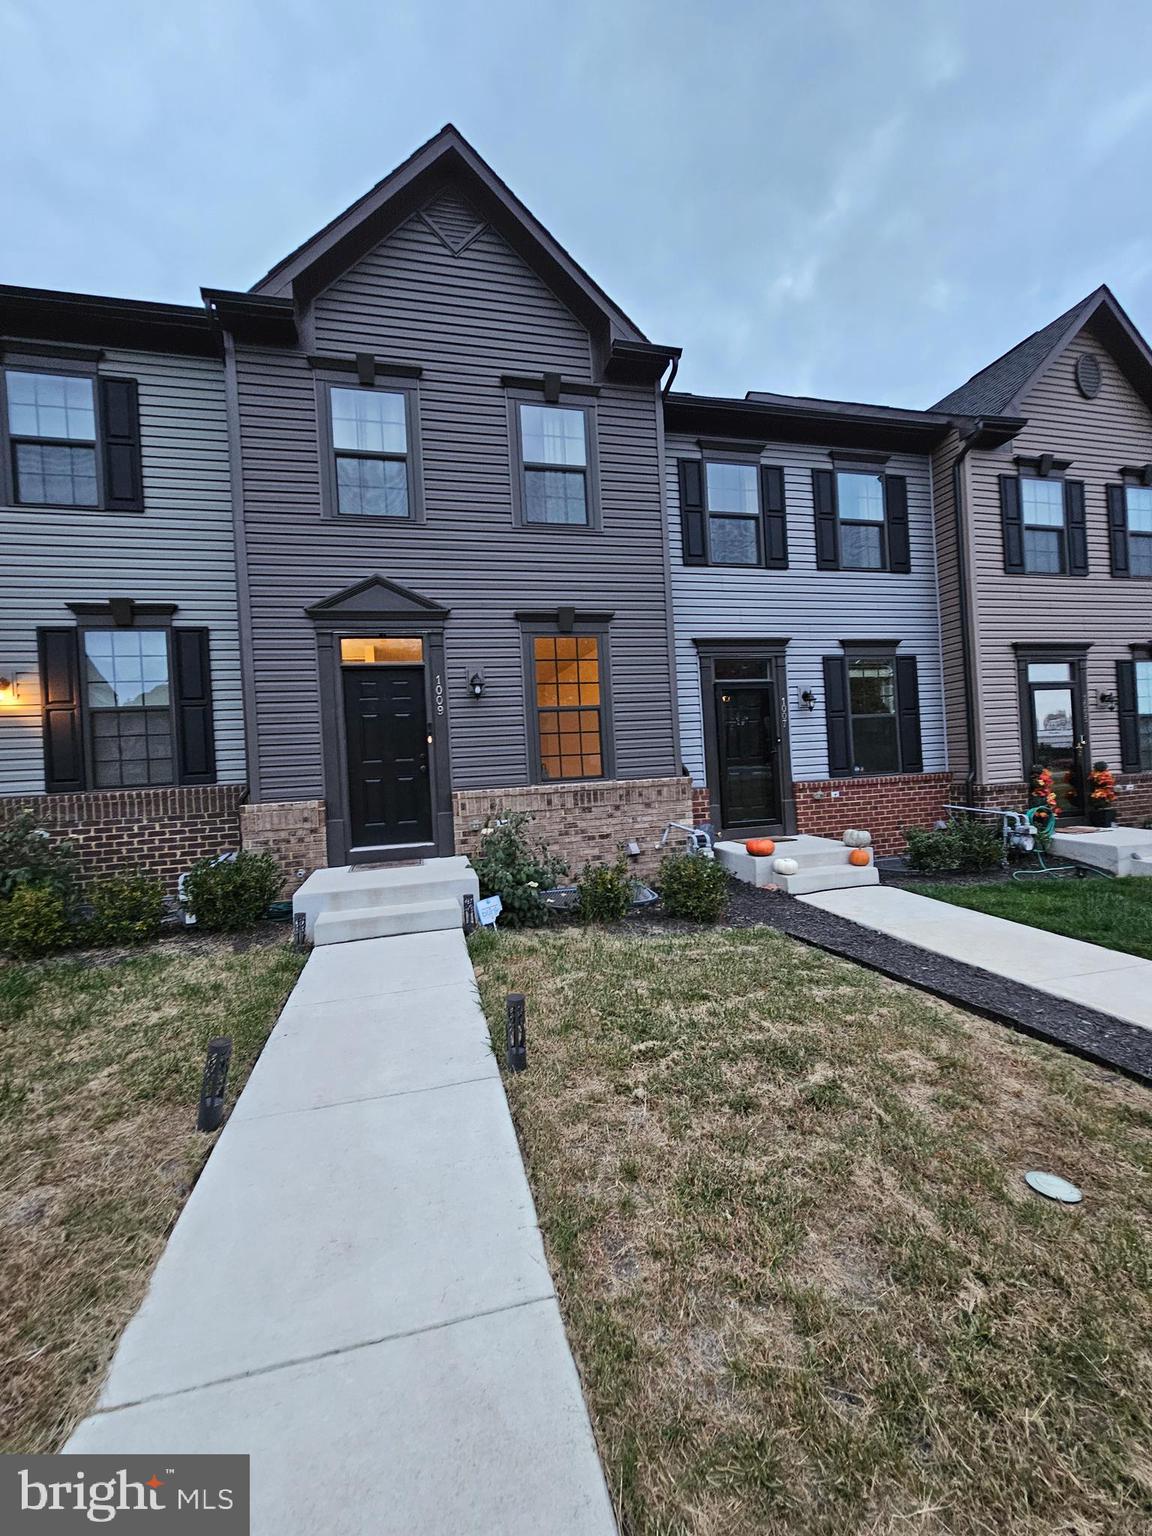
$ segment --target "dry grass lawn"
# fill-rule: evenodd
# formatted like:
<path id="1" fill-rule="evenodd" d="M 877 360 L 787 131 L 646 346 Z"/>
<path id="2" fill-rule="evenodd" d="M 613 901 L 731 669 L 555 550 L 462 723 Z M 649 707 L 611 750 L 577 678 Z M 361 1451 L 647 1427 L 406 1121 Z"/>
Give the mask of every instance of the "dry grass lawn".
<path id="1" fill-rule="evenodd" d="M 214 1035 L 231 1035 L 235 1044 L 227 1094 L 233 1103 L 303 963 L 284 943 L 241 949 L 228 941 L 195 940 L 102 957 L 112 963 L 65 959 L 0 969 L 0 1452 L 53 1452 L 89 1405 L 120 1332 L 138 1305 L 167 1234 L 215 1138 L 195 1132 L 195 1119 L 206 1045 Z"/>
<path id="2" fill-rule="evenodd" d="M 506 992 L 527 995 L 529 1070 L 508 1085 L 571 1338 L 627 1536 L 849 1536 L 1123 1536 L 1152 1530 L 1152 1097 L 1140 1087 L 764 929 L 645 938 L 576 930 L 473 940 L 485 1003 L 499 1043 Z M 1054 1169 L 1083 1186 L 1085 1203 L 1072 1209 L 1041 1200 L 1021 1180 L 1028 1168 Z"/>

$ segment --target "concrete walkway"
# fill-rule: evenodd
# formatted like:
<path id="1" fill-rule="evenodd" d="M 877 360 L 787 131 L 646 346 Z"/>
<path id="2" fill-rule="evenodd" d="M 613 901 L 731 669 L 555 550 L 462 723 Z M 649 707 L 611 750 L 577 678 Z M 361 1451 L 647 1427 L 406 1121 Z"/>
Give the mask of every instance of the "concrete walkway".
<path id="1" fill-rule="evenodd" d="M 898 887 L 880 886 L 871 888 L 829 891 L 797 898 L 803 902 L 914 945 L 1152 1030 L 1152 963 L 1124 953 L 926 897 Z"/>
<path id="2" fill-rule="evenodd" d="M 517 1144 L 462 934 L 457 930 L 367 940 L 315 949 L 171 1236 L 140 1311 L 126 1329 L 94 1413 L 78 1427 L 65 1450 L 114 1453 L 249 1452 L 252 1458 L 253 1533 L 270 1536 L 323 1531 L 331 1536 L 614 1536 L 616 1528 L 577 1375 L 565 1337 Z"/>

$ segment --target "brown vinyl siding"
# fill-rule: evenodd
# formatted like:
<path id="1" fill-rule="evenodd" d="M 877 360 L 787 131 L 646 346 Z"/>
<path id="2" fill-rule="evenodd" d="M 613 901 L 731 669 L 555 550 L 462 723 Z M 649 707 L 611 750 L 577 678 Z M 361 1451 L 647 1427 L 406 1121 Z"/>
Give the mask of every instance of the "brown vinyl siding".
<path id="1" fill-rule="evenodd" d="M 1118 715 L 1094 704 L 1097 691 L 1116 691 L 1115 662 L 1130 658 L 1129 645 L 1152 638 L 1152 581 L 1111 577 L 1105 485 L 1120 481 L 1120 466 L 1152 461 L 1152 413 L 1089 326 L 1057 357 L 1020 403 L 1020 412 L 1029 422 L 1012 444 L 994 452 L 973 452 L 968 461 L 970 515 L 976 574 L 975 615 L 980 674 L 980 713 L 985 744 L 981 777 L 990 784 L 1023 777 L 1017 673 L 1013 643 L 1091 643 L 1087 664 L 1089 752 L 1119 768 Z M 1073 461 L 1066 477 L 1085 482 L 1089 576 L 1011 576 L 1004 574 L 998 476 L 1015 472 L 1014 455 L 1035 455 L 1046 451 Z M 1077 357 L 1088 350 L 1100 357 L 1104 381 L 1096 399 L 1086 401 L 1077 388 L 1073 375 Z"/>
<path id="2" fill-rule="evenodd" d="M 932 462 L 932 491 L 939 590 L 939 612 L 942 656 L 942 676 L 948 764 L 955 778 L 965 776 L 969 769 L 965 702 L 964 627 L 956 522 L 955 466 L 960 458 L 962 446 L 959 434 L 954 429 L 934 455 Z"/>

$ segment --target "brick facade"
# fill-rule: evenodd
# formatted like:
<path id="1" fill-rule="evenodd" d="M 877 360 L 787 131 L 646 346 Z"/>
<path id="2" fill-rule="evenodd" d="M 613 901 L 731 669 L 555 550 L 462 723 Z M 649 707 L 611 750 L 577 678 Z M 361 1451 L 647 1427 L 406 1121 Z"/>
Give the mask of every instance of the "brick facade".
<path id="1" fill-rule="evenodd" d="M 951 779 L 947 773 L 896 775 L 802 782 L 794 784 L 797 832 L 839 838 L 848 827 L 870 830 L 878 855 L 901 853 L 904 849 L 903 828 L 912 825 L 929 827 L 945 815 L 943 807 L 952 797 Z"/>
<path id="2" fill-rule="evenodd" d="M 280 865 L 284 875 L 283 896 L 291 895 L 311 872 L 327 866 L 325 801 L 320 801 L 246 803 L 241 807 L 240 825 L 243 848 L 251 851 L 271 853 Z"/>
<path id="3" fill-rule="evenodd" d="M 1127 773 L 1116 772 L 1117 795 L 1115 806 L 1117 824 L 1138 827 L 1152 820 L 1152 773 Z M 975 786 L 973 804 L 995 809 L 1023 810 L 1028 804 L 1028 784 L 1017 781 Z M 965 803 L 966 786 L 963 781 L 956 781 L 952 787 L 952 798 L 959 803 Z"/>
<path id="4" fill-rule="evenodd" d="M 641 855 L 634 863 L 637 874 L 646 877 L 654 873 L 662 854 L 657 844 L 667 823 L 693 821 L 693 799 L 690 779 L 684 777 L 664 779 L 625 780 L 544 786 L 458 791 L 453 794 L 456 852 L 470 855 L 477 850 L 483 824 L 506 810 L 528 811 L 534 818 L 528 833 L 564 860 L 575 874 L 592 859 L 610 862 L 630 839 L 641 846 Z"/>
<path id="5" fill-rule="evenodd" d="M 235 784 L 13 796 L 0 798 L 0 824 L 9 822 L 26 809 L 55 843 L 69 841 L 77 851 L 85 878 L 96 877 L 136 868 L 161 878 L 172 892 L 180 875 L 199 859 L 240 847 L 240 804 L 246 786 Z"/>
<path id="6" fill-rule="evenodd" d="M 692 793 L 692 801 L 693 821 L 694 825 L 699 826 L 710 823 L 712 818 L 710 792 L 706 786 L 693 786 Z"/>

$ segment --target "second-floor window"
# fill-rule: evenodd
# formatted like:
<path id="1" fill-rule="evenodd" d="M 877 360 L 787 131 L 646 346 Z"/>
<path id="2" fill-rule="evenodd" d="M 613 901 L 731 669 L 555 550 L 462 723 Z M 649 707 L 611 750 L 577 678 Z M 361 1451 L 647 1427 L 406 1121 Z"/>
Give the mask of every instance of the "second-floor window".
<path id="1" fill-rule="evenodd" d="M 1129 572 L 1133 577 L 1152 577 L 1152 487 L 1128 485 L 1125 491 Z"/>
<path id="2" fill-rule="evenodd" d="M 708 524 L 707 531 L 709 563 L 716 565 L 739 565 L 754 566 L 760 564 L 760 509 L 757 466 L 752 464 L 708 461 L 705 467 L 705 483 Z"/>
<path id="3" fill-rule="evenodd" d="M 1023 529 L 1024 570 L 1029 573 L 1060 574 L 1066 570 L 1066 536 L 1064 482 L 1060 480 L 1022 477 L 1020 481 L 1021 518 Z"/>
<path id="4" fill-rule="evenodd" d="M 840 470 L 836 475 L 837 504 L 841 569 L 880 570 L 886 568 L 884 483 L 882 475 Z"/>
<path id="5" fill-rule="evenodd" d="M 586 413 L 580 408 L 523 403 L 518 404 L 522 463 L 522 520 L 526 523 L 572 525 L 588 525 L 590 521 L 590 502 L 588 478 L 589 461 Z"/>
<path id="6" fill-rule="evenodd" d="M 333 387 L 329 390 L 332 445 L 335 458 L 336 505 L 339 513 L 347 516 L 406 518 L 410 516 L 407 404 L 405 392 L 380 389 Z"/>
<path id="7" fill-rule="evenodd" d="M 96 420 L 93 378 L 84 376 L 11 370 L 6 374 L 7 420 L 12 462 L 11 467 L 15 502 L 28 505 L 93 507 L 99 505 Z"/>

